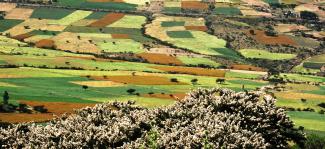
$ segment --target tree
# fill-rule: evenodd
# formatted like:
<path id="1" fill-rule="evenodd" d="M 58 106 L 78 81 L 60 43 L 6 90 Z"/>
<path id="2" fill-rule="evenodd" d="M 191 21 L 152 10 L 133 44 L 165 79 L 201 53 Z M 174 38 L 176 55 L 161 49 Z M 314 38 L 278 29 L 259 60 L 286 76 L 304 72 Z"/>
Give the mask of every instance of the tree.
<path id="1" fill-rule="evenodd" d="M 172 82 L 176 82 L 177 84 L 178 80 L 177 78 L 171 78 L 170 81 Z"/>
<path id="2" fill-rule="evenodd" d="M 198 81 L 198 79 L 194 78 L 196 79 L 192 79 L 191 82 L 193 85 L 196 85 Z"/>
<path id="3" fill-rule="evenodd" d="M 3 98 L 3 104 L 7 105 L 9 102 L 9 93 L 6 91 L 4 91 Z"/>
<path id="4" fill-rule="evenodd" d="M 133 89 L 129 89 L 126 91 L 130 94 L 132 94 L 137 90 Z"/>
<path id="5" fill-rule="evenodd" d="M 301 98 L 301 102 L 306 103 L 307 101 L 307 99 Z"/>
<path id="6" fill-rule="evenodd" d="M 88 86 L 87 85 L 83 85 L 82 87 L 84 90 L 88 89 Z"/>
<path id="7" fill-rule="evenodd" d="M 225 81 L 225 79 L 219 78 L 217 80 L 216 78 L 216 83 L 219 84 L 223 84 Z"/>
<path id="8" fill-rule="evenodd" d="M 319 19 L 317 15 L 317 14 L 314 13 L 309 11 L 304 11 L 300 12 L 300 17 L 303 19 L 308 20 L 312 20 L 319 21 Z"/>

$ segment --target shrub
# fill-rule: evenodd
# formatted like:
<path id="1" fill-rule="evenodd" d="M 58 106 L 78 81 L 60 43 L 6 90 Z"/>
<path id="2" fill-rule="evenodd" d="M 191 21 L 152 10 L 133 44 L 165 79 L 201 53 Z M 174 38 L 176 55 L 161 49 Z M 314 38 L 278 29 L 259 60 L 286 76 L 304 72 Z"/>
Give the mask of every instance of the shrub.
<path id="1" fill-rule="evenodd" d="M 257 93 L 243 92 L 237 93 L 227 89 L 200 89 L 191 93 L 183 100 L 176 103 L 172 106 L 154 109 L 143 108 L 134 105 L 134 102 L 122 103 L 115 102 L 111 103 L 99 104 L 92 108 L 87 108 L 77 111 L 75 115 L 67 116 L 53 120 L 45 126 L 32 124 L 18 124 L 6 129 L 0 129 L 0 145 L 3 148 L 106 148 L 148 148 L 152 147 L 165 148 L 202 148 L 206 147 L 213 148 L 284 148 L 288 147 L 288 142 L 293 141 L 300 144 L 304 140 L 304 136 L 299 130 L 295 129 L 293 123 L 286 114 L 284 109 L 275 106 L 275 100 L 272 96 L 264 95 L 262 101 Z"/>
<path id="2" fill-rule="evenodd" d="M 177 78 L 171 78 L 170 81 L 172 82 L 176 82 L 177 84 L 178 80 Z"/>
<path id="3" fill-rule="evenodd" d="M 129 89 L 126 91 L 130 94 L 132 94 L 137 90 L 133 89 Z"/>
<path id="4" fill-rule="evenodd" d="M 325 108 L 325 103 L 323 102 L 317 105 L 320 107 Z"/>
<path id="5" fill-rule="evenodd" d="M 306 140 L 304 148 L 307 149 L 324 149 L 325 147 L 325 137 L 321 137 L 315 134 L 312 134 L 307 136 L 307 140 Z"/>

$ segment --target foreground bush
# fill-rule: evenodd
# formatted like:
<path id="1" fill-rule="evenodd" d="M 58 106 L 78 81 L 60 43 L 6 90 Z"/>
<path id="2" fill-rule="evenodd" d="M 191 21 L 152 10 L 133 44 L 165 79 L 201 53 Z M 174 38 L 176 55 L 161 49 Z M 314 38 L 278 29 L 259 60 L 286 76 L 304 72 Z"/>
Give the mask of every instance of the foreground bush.
<path id="1" fill-rule="evenodd" d="M 256 93 L 246 93 L 242 92 L 236 93 L 227 89 L 200 89 L 191 93 L 184 100 L 166 108 L 149 109 L 136 106 L 132 102 L 124 103 L 120 103 L 116 102 L 108 104 L 99 104 L 92 108 L 86 108 L 78 111 L 75 115 L 67 116 L 51 121 L 48 125 L 44 126 L 32 124 L 20 124 L 7 129 L 2 129 L 0 133 L 0 143 L 3 148 L 19 148 L 23 147 L 40 148 L 283 148 L 287 147 L 289 141 L 293 141 L 299 144 L 304 140 L 303 134 L 293 128 L 293 122 L 289 120 L 284 110 L 275 106 L 275 100 L 270 96 L 264 96 L 263 99 Z"/>

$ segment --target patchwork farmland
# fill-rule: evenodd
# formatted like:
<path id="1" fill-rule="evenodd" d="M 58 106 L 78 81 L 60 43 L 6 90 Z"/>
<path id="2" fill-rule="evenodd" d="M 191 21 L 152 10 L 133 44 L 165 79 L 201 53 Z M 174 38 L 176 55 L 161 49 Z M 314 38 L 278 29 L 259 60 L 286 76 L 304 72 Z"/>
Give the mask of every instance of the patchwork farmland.
<path id="1" fill-rule="evenodd" d="M 300 1 L 246 0 L 220 0 L 214 1 L 192 0 L 164 0 L 57 0 L 56 2 L 48 1 L 41 1 L 25 3 L 10 3 L 0 0 L 0 95 L 8 93 L 10 103 L 0 102 L 0 127 L 8 123 L 13 124 L 31 122 L 46 124 L 55 117 L 74 113 L 76 109 L 91 107 L 101 103 L 117 101 L 121 102 L 134 101 L 139 105 L 151 109 L 170 106 L 184 99 L 189 91 L 201 88 L 221 87 L 244 92 L 256 91 L 270 94 L 277 99 L 276 106 L 284 108 L 296 127 L 310 135 L 315 134 L 321 136 L 325 136 L 325 114 L 325 51 L 324 4 L 320 2 Z"/>

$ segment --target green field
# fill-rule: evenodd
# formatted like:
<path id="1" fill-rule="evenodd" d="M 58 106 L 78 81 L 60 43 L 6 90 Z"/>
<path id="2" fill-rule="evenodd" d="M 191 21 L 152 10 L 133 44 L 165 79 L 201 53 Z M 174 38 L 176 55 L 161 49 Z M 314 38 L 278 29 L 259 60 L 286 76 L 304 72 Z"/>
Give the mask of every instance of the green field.
<path id="1" fill-rule="evenodd" d="M 187 31 L 167 31 L 167 35 L 172 38 L 194 38 L 191 32 Z"/>
<path id="2" fill-rule="evenodd" d="M 58 20 L 63 18 L 67 16 L 73 12 L 72 10 L 63 9 L 53 8 L 38 8 L 34 10 L 32 15 L 31 18 L 35 18 L 48 19 L 54 19 Z"/>
<path id="3" fill-rule="evenodd" d="M 297 126 L 304 126 L 306 130 L 307 129 L 310 130 L 323 131 L 324 133 L 325 129 L 325 116 L 324 114 L 320 114 L 313 112 L 288 112 L 288 113 L 293 120 Z M 316 127 L 314 126 L 317 125 Z"/>
<path id="4" fill-rule="evenodd" d="M 185 64 L 188 65 L 195 65 L 193 66 L 202 65 L 208 65 L 213 67 L 217 67 L 221 65 L 220 64 L 207 58 L 194 57 L 184 56 L 178 56 L 180 57 L 176 57 L 180 60 Z"/>
<path id="5" fill-rule="evenodd" d="M 50 21 L 49 24 L 60 25 L 66 26 L 72 24 L 72 23 L 77 21 L 83 19 L 91 14 L 93 12 L 87 11 L 86 11 L 79 10 L 75 11 L 67 16 L 64 17 L 59 20 Z"/>
<path id="6" fill-rule="evenodd" d="M 180 26 L 184 26 L 185 25 L 185 21 L 165 21 L 161 23 L 161 26 L 164 27 L 169 27 Z"/>
<path id="7" fill-rule="evenodd" d="M 0 32 L 3 32 L 19 24 L 23 22 L 22 20 L 18 20 L 6 19 L 1 20 L 0 18 Z"/>
<path id="8" fill-rule="evenodd" d="M 268 51 L 264 50 L 250 49 L 243 49 L 241 50 L 240 51 L 240 52 L 244 57 L 249 58 L 267 59 L 272 60 L 280 60 L 291 59 L 297 56 L 296 55 L 296 54 L 277 53 L 272 53 Z"/>
<path id="9" fill-rule="evenodd" d="M 235 7 L 218 7 L 214 9 L 215 14 L 220 15 L 226 15 L 230 16 L 241 15 L 241 13 L 239 9 Z"/>

